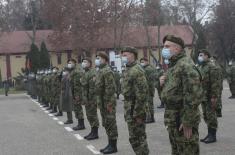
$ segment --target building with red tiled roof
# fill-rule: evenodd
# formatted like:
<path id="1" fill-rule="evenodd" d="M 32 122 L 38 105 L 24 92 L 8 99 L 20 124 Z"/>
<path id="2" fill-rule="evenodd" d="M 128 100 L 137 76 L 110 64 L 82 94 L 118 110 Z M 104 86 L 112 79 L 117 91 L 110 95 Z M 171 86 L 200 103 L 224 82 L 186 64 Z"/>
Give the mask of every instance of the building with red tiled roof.
<path id="1" fill-rule="evenodd" d="M 33 35 L 31 31 L 14 31 L 0 34 L 0 61 L 1 71 L 3 79 L 9 77 L 16 77 L 18 72 L 21 72 L 21 68 L 25 68 L 26 53 L 30 50 L 30 46 L 32 42 L 29 36 Z M 72 37 L 70 37 L 69 33 L 63 34 L 63 38 L 67 38 L 67 42 L 66 40 L 60 41 L 58 35 L 55 40 L 56 33 L 52 30 L 37 30 L 36 36 L 35 43 L 40 47 L 41 42 L 44 41 L 50 53 L 52 64 L 61 68 L 66 64 L 67 60 L 72 57 L 78 60 L 82 59 L 81 58 L 81 54 L 73 47 Z M 147 50 L 148 44 L 148 40 L 146 31 L 145 27 L 135 26 L 124 29 L 122 33 L 122 37 L 120 37 L 121 32 L 118 32 L 118 36 L 116 40 L 116 45 L 121 46 L 133 46 L 139 49 L 139 57 L 149 56 L 149 52 Z M 162 39 L 165 35 L 169 34 L 173 34 L 183 38 L 186 44 L 187 50 L 190 50 L 192 46 L 193 34 L 192 27 L 185 25 L 177 25 L 175 26 L 161 26 L 160 31 L 160 41 L 162 44 Z M 114 39 L 113 30 L 109 31 L 105 31 L 94 44 L 95 48 L 91 54 L 94 59 L 96 51 L 104 51 L 108 52 L 113 50 L 114 43 Z M 148 32 L 149 36 L 150 44 L 149 44 L 153 50 L 155 57 L 160 57 L 157 51 L 158 45 L 158 27 L 154 26 L 148 28 Z"/>

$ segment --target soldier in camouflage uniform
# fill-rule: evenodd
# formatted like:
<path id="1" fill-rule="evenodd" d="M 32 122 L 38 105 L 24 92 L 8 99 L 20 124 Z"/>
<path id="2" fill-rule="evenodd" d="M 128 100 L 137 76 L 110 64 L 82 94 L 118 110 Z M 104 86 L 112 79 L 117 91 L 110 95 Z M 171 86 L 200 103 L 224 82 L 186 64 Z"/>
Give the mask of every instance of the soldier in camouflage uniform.
<path id="1" fill-rule="evenodd" d="M 232 96 L 229 97 L 229 99 L 234 99 L 235 97 L 235 64 L 232 60 L 231 62 L 230 60 L 229 65 L 226 71 L 227 73 L 227 80 L 229 84 L 229 86 Z"/>
<path id="2" fill-rule="evenodd" d="M 144 69 L 148 84 L 149 91 L 148 92 L 148 100 L 146 108 L 146 112 L 147 112 L 145 123 L 153 123 L 155 122 L 154 113 L 154 104 L 153 100 L 155 93 L 156 73 L 157 73 L 155 68 L 149 64 L 148 59 L 146 58 L 141 58 L 140 61 L 140 63 L 143 68 Z"/>
<path id="3" fill-rule="evenodd" d="M 115 98 L 116 87 L 115 82 L 114 75 L 109 65 L 108 66 L 109 59 L 108 55 L 102 52 L 97 55 L 95 62 L 96 66 L 100 66 L 96 76 L 95 86 L 97 98 L 97 103 L 100 109 L 100 111 L 102 118 L 102 124 L 106 131 L 108 138 L 109 143 L 108 144 L 105 148 L 100 150 L 103 154 L 109 154 L 117 152 L 117 140 L 118 136 L 116 120 L 116 96 Z"/>
<path id="4" fill-rule="evenodd" d="M 118 72 L 117 67 L 114 67 L 113 70 L 115 79 L 116 87 L 116 91 L 117 99 L 119 99 L 119 96 L 121 92 L 121 86 L 120 81 L 121 77 L 119 71 Z"/>
<path id="5" fill-rule="evenodd" d="M 159 100 L 160 98 L 161 104 L 156 108 L 162 109 L 160 108 L 164 108 L 164 104 L 161 99 L 161 90 L 159 78 L 162 76 L 163 76 L 164 72 L 164 70 L 163 70 L 161 65 L 159 64 L 158 63 L 156 68 L 157 72 L 156 77 L 155 88 L 157 88 L 158 94 Z"/>
<path id="6" fill-rule="evenodd" d="M 83 130 L 85 129 L 84 118 L 83 110 L 82 105 L 82 86 L 80 80 L 82 76 L 82 70 L 78 67 L 80 66 L 76 65 L 76 60 L 72 59 L 71 58 L 68 62 L 68 68 L 70 71 L 70 86 L 72 90 L 73 102 L 72 102 L 74 109 L 75 116 L 78 121 L 78 125 L 74 127 L 73 126 L 73 130 L 77 131 L 78 130 Z"/>
<path id="7" fill-rule="evenodd" d="M 200 72 L 199 71 L 194 64 L 191 58 L 187 57 L 184 48 L 184 41 L 180 38 L 173 35 L 166 35 L 163 40 L 164 47 L 162 51 L 162 57 L 170 62 L 169 67 L 167 71 L 164 75 L 160 77 L 160 85 L 162 88 L 161 97 L 165 105 L 164 122 L 169 134 L 169 138 L 171 145 L 172 151 L 172 155 L 199 155 L 199 135 L 198 130 L 200 119 L 200 113 L 199 106 L 201 102 L 200 98 L 201 98 L 202 93 Z"/>
<path id="8" fill-rule="evenodd" d="M 211 143 L 216 142 L 216 133 L 218 126 L 218 124 L 216 112 L 216 107 L 217 101 L 220 95 L 221 84 L 220 80 L 220 76 L 218 76 L 218 73 L 217 68 L 214 64 L 210 62 L 210 53 L 206 50 L 201 50 L 200 49 L 198 58 L 199 66 L 203 79 L 203 95 L 202 108 L 204 120 L 206 122 L 208 129 L 208 135 L 204 138 L 199 141 L 206 143 Z"/>
<path id="9" fill-rule="evenodd" d="M 52 111 L 51 112 L 51 113 L 55 113 L 57 112 L 57 108 L 59 103 L 60 95 L 61 85 L 59 79 L 59 74 L 58 76 L 59 69 L 58 67 L 54 67 L 52 68 L 51 83 L 51 100 L 53 107 Z M 60 108 L 59 111 L 60 115 L 62 112 L 62 111 Z"/>
<path id="10" fill-rule="evenodd" d="M 81 79 L 82 91 L 82 100 L 85 105 L 86 113 L 88 121 L 91 127 L 91 131 L 88 135 L 84 137 L 85 139 L 90 140 L 98 139 L 98 132 L 99 122 L 97 112 L 97 107 L 95 91 L 95 80 L 96 70 L 91 68 L 92 66 L 92 62 L 90 58 L 84 58 L 82 64 L 82 68 L 83 68 L 85 72 Z"/>
<path id="11" fill-rule="evenodd" d="M 148 95 L 149 91 L 147 80 L 145 74 L 145 72 L 139 64 L 137 64 L 137 51 L 135 48 L 131 47 L 125 47 L 122 51 L 122 60 L 125 65 L 126 63 L 126 69 L 123 75 L 122 89 L 122 93 L 124 97 L 124 108 L 125 112 L 124 114 L 125 120 L 127 123 L 129 134 L 129 141 L 136 155 L 148 155 L 149 151 L 147 142 L 147 138 L 145 128 L 146 110 L 146 106 L 149 100 L 148 98 L 149 94 Z"/>
<path id="12" fill-rule="evenodd" d="M 210 60 L 212 64 L 213 63 L 215 65 L 216 69 L 215 71 L 217 71 L 216 75 L 218 76 L 220 83 L 219 95 L 217 100 L 216 107 L 216 111 L 217 117 L 222 117 L 222 97 L 223 85 L 223 81 L 224 77 L 223 74 L 223 70 L 222 66 L 218 63 L 217 58 L 217 56 L 213 56 Z"/>

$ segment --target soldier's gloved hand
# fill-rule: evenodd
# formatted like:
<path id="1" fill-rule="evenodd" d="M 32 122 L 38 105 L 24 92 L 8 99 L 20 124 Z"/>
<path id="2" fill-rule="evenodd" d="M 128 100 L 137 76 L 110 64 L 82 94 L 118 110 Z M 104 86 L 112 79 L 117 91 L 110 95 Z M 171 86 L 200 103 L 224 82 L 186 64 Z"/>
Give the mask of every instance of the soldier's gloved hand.
<path id="1" fill-rule="evenodd" d="M 179 130 L 180 131 L 182 131 L 183 129 L 184 135 L 184 136 L 186 139 L 190 139 L 192 136 L 192 127 L 188 127 L 182 124 L 181 123 Z"/>
<path id="2" fill-rule="evenodd" d="M 107 111 L 110 113 L 112 113 L 113 109 L 112 108 L 112 104 L 108 103 L 110 104 L 107 104 Z"/>
<path id="3" fill-rule="evenodd" d="M 211 99 L 211 106 L 213 111 L 215 111 L 216 108 L 217 98 L 213 97 Z"/>
<path id="4" fill-rule="evenodd" d="M 164 84 L 166 79 L 166 76 L 164 75 L 159 78 L 161 88 Z"/>

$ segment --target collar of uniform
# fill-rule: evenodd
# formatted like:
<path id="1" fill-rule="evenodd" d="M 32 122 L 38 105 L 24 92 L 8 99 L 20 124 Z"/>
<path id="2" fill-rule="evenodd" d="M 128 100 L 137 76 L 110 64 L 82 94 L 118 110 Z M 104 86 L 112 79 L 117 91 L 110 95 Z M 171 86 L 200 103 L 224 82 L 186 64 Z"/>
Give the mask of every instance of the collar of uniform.
<path id="1" fill-rule="evenodd" d="M 144 66 L 142 67 L 145 68 L 149 66 L 149 64 L 148 64 Z"/>
<path id="2" fill-rule="evenodd" d="M 107 66 L 107 64 L 100 64 L 99 68 L 101 69 Z"/>
<path id="3" fill-rule="evenodd" d="M 131 67 L 137 64 L 137 62 L 135 61 L 129 64 L 126 64 L 126 67 Z"/>
<path id="4" fill-rule="evenodd" d="M 170 60 L 170 65 L 168 66 L 174 66 L 179 59 L 181 59 L 181 58 L 186 56 L 186 55 L 185 51 L 183 51 L 177 55 L 173 56 Z"/>

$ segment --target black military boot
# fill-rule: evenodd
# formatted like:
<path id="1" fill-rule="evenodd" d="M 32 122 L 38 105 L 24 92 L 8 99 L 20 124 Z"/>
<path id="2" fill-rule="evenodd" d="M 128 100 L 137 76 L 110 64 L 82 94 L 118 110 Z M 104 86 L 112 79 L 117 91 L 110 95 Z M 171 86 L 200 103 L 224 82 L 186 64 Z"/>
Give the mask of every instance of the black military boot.
<path id="1" fill-rule="evenodd" d="M 228 98 L 230 99 L 235 99 L 235 95 L 233 93 L 233 95 Z"/>
<path id="2" fill-rule="evenodd" d="M 208 132 L 207 136 L 202 139 L 200 139 L 200 142 L 203 142 L 208 138 L 210 130 L 209 132 L 209 128 L 208 127 Z"/>
<path id="3" fill-rule="evenodd" d="M 209 144 L 209 143 L 213 143 L 217 141 L 216 136 L 216 129 L 210 128 L 209 127 L 210 132 L 209 137 L 208 135 L 207 139 L 204 140 L 204 143 Z"/>
<path id="4" fill-rule="evenodd" d="M 102 149 L 100 149 L 100 152 L 102 152 L 107 149 L 110 143 L 110 141 L 109 139 L 107 146 Z"/>
<path id="5" fill-rule="evenodd" d="M 222 110 L 221 109 L 217 109 L 216 111 L 217 117 L 222 117 Z"/>
<path id="6" fill-rule="evenodd" d="M 56 117 L 63 116 L 63 112 L 61 111 L 60 111 L 56 114 L 55 115 Z"/>
<path id="7" fill-rule="evenodd" d="M 163 102 L 161 102 L 161 105 L 156 108 L 160 109 L 165 107 Z"/>
<path id="8" fill-rule="evenodd" d="M 109 143 L 108 147 L 101 152 L 104 154 L 110 154 L 118 152 L 117 151 L 117 140 L 110 140 Z"/>
<path id="9" fill-rule="evenodd" d="M 73 124 L 72 112 L 67 112 L 67 121 L 63 123 L 66 124 Z"/>
<path id="10" fill-rule="evenodd" d="M 93 127 L 91 130 L 90 134 L 84 137 L 85 139 L 90 140 L 98 139 L 99 138 L 98 135 L 98 127 Z"/>
<path id="11" fill-rule="evenodd" d="M 79 119 L 78 121 L 78 125 L 74 127 L 73 128 L 74 131 L 80 130 L 84 130 L 85 128 L 84 119 Z"/>

